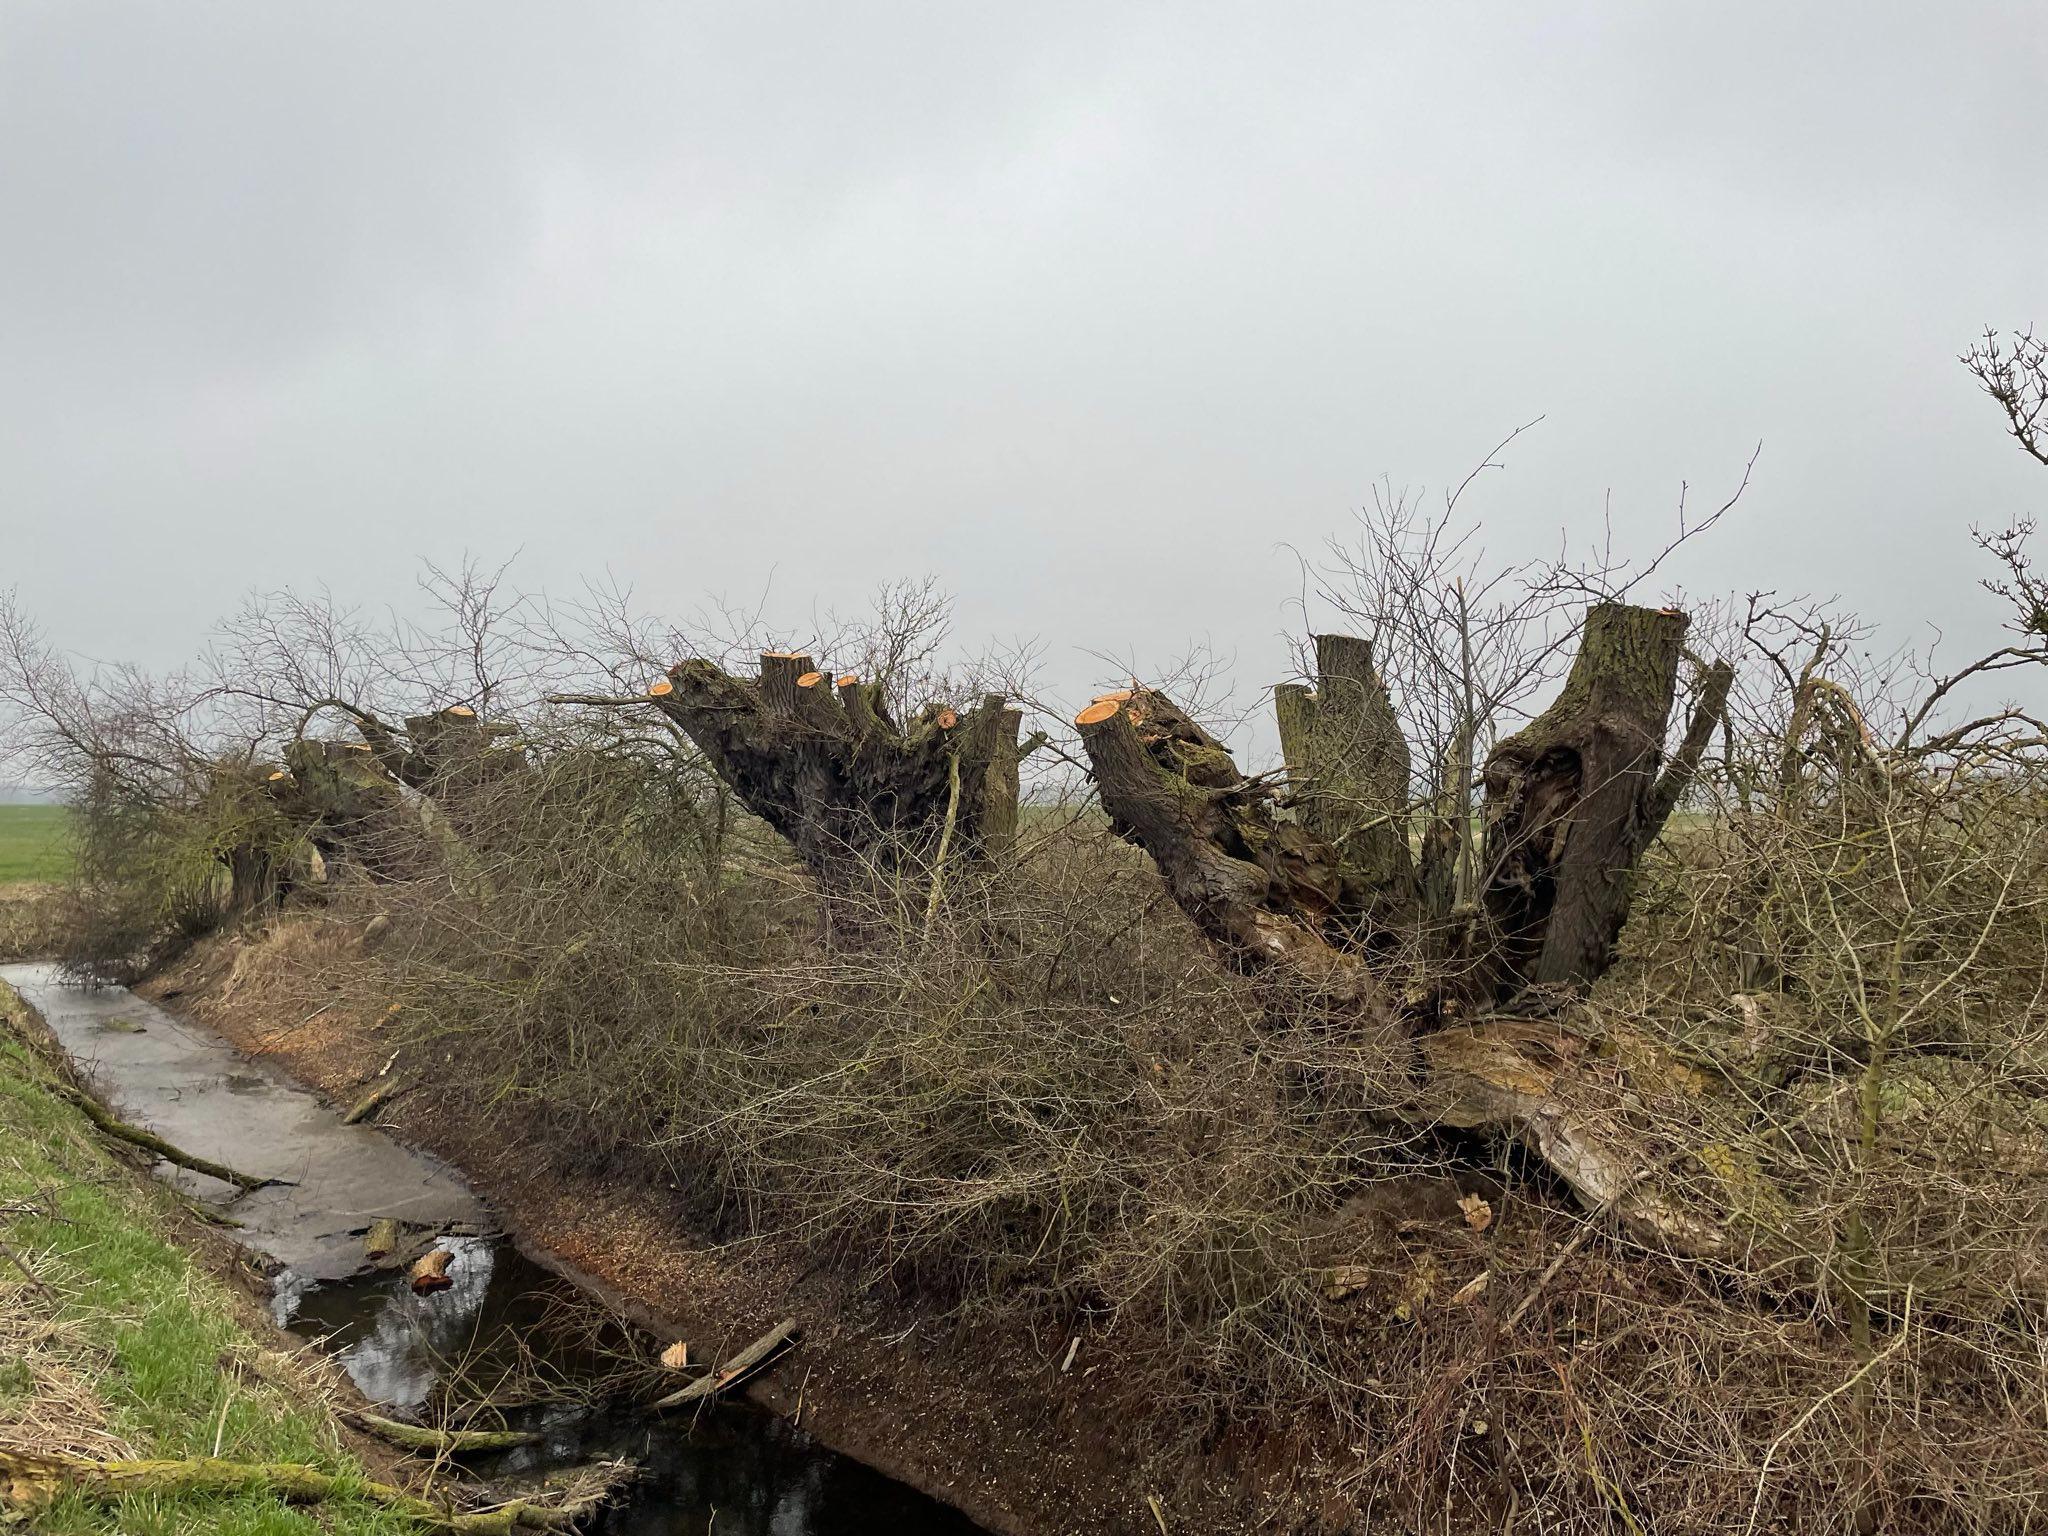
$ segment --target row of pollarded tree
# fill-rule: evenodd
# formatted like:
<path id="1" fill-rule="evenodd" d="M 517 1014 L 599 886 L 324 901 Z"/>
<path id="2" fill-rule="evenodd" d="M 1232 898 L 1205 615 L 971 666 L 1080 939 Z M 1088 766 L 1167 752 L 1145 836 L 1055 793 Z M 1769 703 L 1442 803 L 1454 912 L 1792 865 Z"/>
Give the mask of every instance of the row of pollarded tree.
<path id="1" fill-rule="evenodd" d="M 1575 661 L 1555 701 L 1485 762 L 1477 830 L 1461 809 L 1426 817 L 1417 854 L 1410 805 L 1410 753 L 1367 641 L 1321 635 L 1314 688 L 1285 686 L 1276 695 L 1288 774 L 1246 776 L 1227 748 L 1161 692 L 1137 687 L 1095 700 L 1075 721 L 1102 806 L 1116 831 L 1151 857 L 1170 894 L 1229 968 L 1254 977 L 1277 1028 L 1311 1021 L 1383 1038 L 1409 1087 L 1384 1112 L 1408 1122 L 1517 1136 L 1589 1202 L 1689 1248 L 1721 1241 L 1713 1224 L 1679 1217 L 1643 1183 L 1647 1161 L 1603 1104 L 1578 1094 L 1571 1070 L 1586 1043 L 1558 1018 L 1561 1004 L 1611 964 L 1640 859 L 1686 790 L 1725 705 L 1732 671 L 1723 663 L 1707 670 L 1676 752 L 1666 754 L 1688 619 L 1676 611 L 1601 602 L 1588 611 Z M 891 718 L 873 684 L 823 673 L 808 653 L 766 652 L 751 679 L 696 658 L 678 663 L 643 699 L 690 737 L 737 800 L 781 834 L 827 891 L 913 867 L 1001 859 L 1016 835 L 1021 711 L 996 694 L 963 711 L 935 704 L 904 723 Z"/>

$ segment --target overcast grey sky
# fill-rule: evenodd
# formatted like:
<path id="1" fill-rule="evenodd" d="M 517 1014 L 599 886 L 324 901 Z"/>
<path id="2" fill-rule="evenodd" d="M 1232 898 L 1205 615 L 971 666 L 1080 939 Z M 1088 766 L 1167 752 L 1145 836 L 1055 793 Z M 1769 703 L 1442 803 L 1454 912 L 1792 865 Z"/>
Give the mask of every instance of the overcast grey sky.
<path id="1" fill-rule="evenodd" d="M 783 612 L 852 605 L 885 576 L 933 571 L 957 593 L 964 640 L 1036 635 L 1073 692 L 1103 670 L 1088 651 L 1161 657 L 1204 638 L 1233 653 L 1248 688 L 1284 672 L 1296 545 L 1339 531 L 1377 478 L 1441 488 L 1518 422 L 1548 416 L 1473 496 L 1496 546 L 1535 548 L 1596 524 L 1608 494 L 1623 547 L 1662 543 L 1681 482 L 1725 494 L 1759 438 L 1765 450 L 1743 506 L 1678 572 L 1689 586 L 1832 591 L 1890 625 L 1987 626 L 1965 529 L 2040 505 L 2047 484 L 2007 443 L 1954 357 L 1981 326 L 2048 322 L 2048 7 L 2033 3 L 1169 4 L 296 5 L 7 0 L 0 19 L 0 570 L 65 645 L 106 658 L 176 661 L 245 590 L 319 581 L 366 602 L 408 601 L 418 560 L 521 554 L 513 579 L 561 590 L 609 570 L 668 612 L 769 582 Z"/>

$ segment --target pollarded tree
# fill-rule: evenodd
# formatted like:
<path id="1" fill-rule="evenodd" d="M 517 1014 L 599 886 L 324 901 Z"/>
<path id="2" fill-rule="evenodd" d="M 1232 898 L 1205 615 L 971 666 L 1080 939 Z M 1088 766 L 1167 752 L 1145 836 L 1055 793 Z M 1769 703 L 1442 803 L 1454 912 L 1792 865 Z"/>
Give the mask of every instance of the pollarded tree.
<path id="1" fill-rule="evenodd" d="M 706 659 L 685 659 L 649 690 L 648 701 L 687 735 L 742 804 L 787 839 L 807 869 L 830 884 L 900 866 L 998 854 L 1014 841 L 1017 822 L 1020 711 L 994 693 L 963 711 L 935 703 L 900 725 L 892 716 L 879 685 L 850 674 L 828 677 L 807 652 L 763 652 L 757 678 L 736 677 Z"/>
<path id="2" fill-rule="evenodd" d="M 1579 1095 L 1573 1072 L 1589 1043 L 1552 1017 L 1564 998 L 1608 969 L 1629 907 L 1637 863 L 1687 789 L 1722 713 L 1732 672 L 1724 663 L 1706 669 L 1678 751 L 1664 753 L 1688 628 L 1682 612 L 1603 601 L 1587 612 L 1575 660 L 1554 703 L 1491 751 L 1484 768 L 1477 884 L 1470 910 L 1442 909 L 1425 865 L 1410 854 L 1408 747 L 1365 640 L 1318 636 L 1315 688 L 1283 687 L 1275 697 L 1294 790 L 1289 806 L 1270 778 L 1243 775 L 1226 749 L 1162 694 L 1144 689 L 1104 696 L 1075 721 L 1111 825 L 1153 858 L 1171 894 L 1229 967 L 1259 978 L 1278 1016 L 1331 1019 L 1377 1035 L 1411 1062 L 1414 1097 L 1387 1112 L 1415 1122 L 1512 1132 L 1546 1160 L 1591 1204 L 1608 1205 L 1664 1239 L 1712 1247 L 1718 1234 L 1637 1188 L 1647 1161 L 1603 1095 Z"/>
<path id="3" fill-rule="evenodd" d="M 1155 858 L 1176 900 L 1237 970 L 1278 970 L 1406 1035 L 1426 1032 L 1456 1010 L 1505 1005 L 1530 988 L 1585 984 L 1607 969 L 1628 908 L 1635 864 L 1676 806 L 1718 721 L 1730 674 L 1725 665 L 1710 669 L 1681 747 L 1667 765 L 1664 747 L 1688 622 L 1682 613 L 1606 602 L 1589 610 L 1577 658 L 1555 703 L 1494 749 L 1485 767 L 1478 911 L 1447 917 L 1479 927 L 1473 963 L 1425 988 L 1391 986 L 1372 959 L 1399 940 L 1411 956 L 1442 953 L 1410 842 L 1407 747 L 1365 641 L 1345 636 L 1316 637 L 1322 669 L 1315 690 L 1283 685 L 1275 697 L 1295 795 L 1288 815 L 1271 780 L 1242 775 L 1225 748 L 1159 693 L 1105 695 L 1076 719 L 1104 805 L 1117 829 Z"/>

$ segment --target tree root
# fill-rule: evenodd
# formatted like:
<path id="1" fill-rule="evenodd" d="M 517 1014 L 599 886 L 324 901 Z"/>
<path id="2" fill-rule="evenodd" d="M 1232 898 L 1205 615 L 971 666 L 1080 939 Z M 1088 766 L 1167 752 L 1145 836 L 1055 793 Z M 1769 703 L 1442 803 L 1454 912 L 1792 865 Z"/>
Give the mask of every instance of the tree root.
<path id="1" fill-rule="evenodd" d="M 0 1450 L 0 1503 L 23 1508 L 40 1507 L 68 1491 L 105 1502 L 136 1494 L 155 1495 L 265 1493 L 294 1504 L 353 1498 L 369 1501 L 431 1529 L 459 1536 L 511 1536 L 520 1531 L 568 1531 L 600 1501 L 609 1488 L 570 1505 L 544 1506 L 517 1499 L 486 1510 L 467 1512 L 419 1499 L 391 1485 L 329 1474 L 298 1463 L 243 1463 L 213 1459 L 96 1461 L 85 1457 Z"/>

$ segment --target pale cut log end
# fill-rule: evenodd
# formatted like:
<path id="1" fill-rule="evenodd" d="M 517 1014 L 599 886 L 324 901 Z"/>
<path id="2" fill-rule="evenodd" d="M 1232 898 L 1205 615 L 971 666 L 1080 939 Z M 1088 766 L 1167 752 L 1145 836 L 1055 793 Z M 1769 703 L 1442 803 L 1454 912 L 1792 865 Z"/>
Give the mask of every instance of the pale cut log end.
<path id="1" fill-rule="evenodd" d="M 1102 723 L 1116 716 L 1122 707 L 1121 700 L 1113 697 L 1106 697 L 1085 707 L 1075 718 L 1075 726 L 1086 727 Z"/>
<path id="2" fill-rule="evenodd" d="M 949 708 L 940 710 L 936 717 L 936 723 L 941 730 L 951 730 L 958 724 L 959 716 L 954 710 Z"/>
<path id="3" fill-rule="evenodd" d="M 839 675 L 835 681 L 835 686 L 841 689 L 853 687 L 857 685 L 859 681 L 858 674 L 849 673 Z"/>
<path id="4" fill-rule="evenodd" d="M 674 689 L 674 684 L 666 678 L 651 685 L 647 691 L 650 697 L 662 697 L 672 693 Z"/>
<path id="5" fill-rule="evenodd" d="M 663 1368 L 670 1371 L 684 1371 L 690 1366 L 689 1348 L 686 1341 L 676 1341 L 667 1347 L 660 1356 L 660 1363 Z"/>
<path id="6" fill-rule="evenodd" d="M 796 687 L 804 689 L 812 689 L 825 682 L 825 674 L 815 670 L 804 673 L 796 679 Z"/>
<path id="7" fill-rule="evenodd" d="M 410 1286 L 416 1294 L 428 1294 L 450 1288 L 453 1283 L 448 1271 L 454 1256 L 450 1250 L 437 1248 L 425 1255 L 415 1263 L 410 1272 Z"/>
<path id="8" fill-rule="evenodd" d="M 456 718 L 474 718 L 475 712 L 472 708 L 462 705 L 453 705 L 444 710 L 445 715 Z"/>

